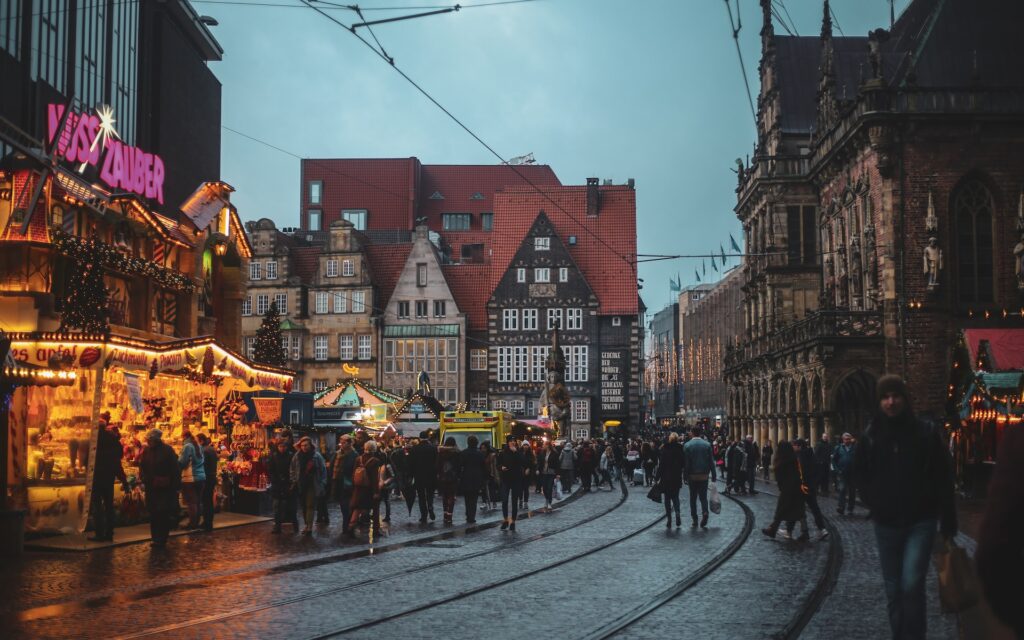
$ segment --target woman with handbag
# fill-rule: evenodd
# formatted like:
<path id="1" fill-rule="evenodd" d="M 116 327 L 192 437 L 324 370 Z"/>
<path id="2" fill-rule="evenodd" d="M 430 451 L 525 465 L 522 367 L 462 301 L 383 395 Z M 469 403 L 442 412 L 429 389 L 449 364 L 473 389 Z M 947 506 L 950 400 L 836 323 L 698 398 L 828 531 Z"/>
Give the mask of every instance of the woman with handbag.
<path id="1" fill-rule="evenodd" d="M 809 539 L 806 521 L 804 492 L 808 490 L 802 479 L 802 471 L 792 444 L 788 441 L 782 441 L 778 444 L 773 469 L 780 492 L 772 522 L 761 532 L 773 539 L 778 531 L 781 538 L 790 540 L 796 522 L 801 521 L 803 525 L 802 534 L 799 540 L 803 541 Z M 779 525 L 784 522 L 787 526 L 780 531 Z"/>

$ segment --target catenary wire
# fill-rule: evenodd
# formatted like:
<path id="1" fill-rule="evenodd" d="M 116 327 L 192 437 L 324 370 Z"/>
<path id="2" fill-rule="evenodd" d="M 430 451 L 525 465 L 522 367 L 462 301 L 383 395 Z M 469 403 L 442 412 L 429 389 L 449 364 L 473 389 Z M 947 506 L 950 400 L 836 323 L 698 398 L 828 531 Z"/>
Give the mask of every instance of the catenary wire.
<path id="1" fill-rule="evenodd" d="M 739 61 L 742 76 L 752 116 L 756 128 L 757 122 L 757 116 L 743 57 L 738 38 L 742 25 L 739 13 L 739 5 L 737 0 L 737 8 L 736 19 L 734 22 L 732 8 L 728 0 L 724 0 L 728 15 L 731 31 Z"/>

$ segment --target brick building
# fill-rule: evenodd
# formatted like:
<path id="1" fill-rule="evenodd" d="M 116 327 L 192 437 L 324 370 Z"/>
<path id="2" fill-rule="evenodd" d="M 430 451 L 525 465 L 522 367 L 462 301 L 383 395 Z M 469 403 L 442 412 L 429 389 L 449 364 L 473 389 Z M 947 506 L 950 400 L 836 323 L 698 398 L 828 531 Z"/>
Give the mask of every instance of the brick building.
<path id="1" fill-rule="evenodd" d="M 736 212 L 744 227 L 749 258 L 744 273 L 745 340 L 726 357 L 730 413 L 743 431 L 774 440 L 862 428 L 875 405 L 874 383 L 884 371 L 906 376 L 918 410 L 940 414 L 945 411 L 953 348 L 961 331 L 972 327 L 1022 327 L 1023 320 L 1013 251 L 1024 223 L 1020 206 L 1024 176 L 1024 68 L 1017 53 L 1015 25 L 1024 19 L 1024 6 L 1008 0 L 913 0 L 889 31 L 878 29 L 863 37 L 835 37 L 826 0 L 820 37 L 778 36 L 773 31 L 770 2 L 764 0 L 757 151 L 750 166 L 740 173 Z"/>

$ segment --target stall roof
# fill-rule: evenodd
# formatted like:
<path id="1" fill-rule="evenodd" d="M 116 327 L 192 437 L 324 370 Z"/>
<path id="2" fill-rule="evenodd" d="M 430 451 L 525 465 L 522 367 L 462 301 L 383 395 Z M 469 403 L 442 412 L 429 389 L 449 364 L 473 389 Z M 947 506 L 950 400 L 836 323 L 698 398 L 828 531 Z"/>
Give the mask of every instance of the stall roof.
<path id="1" fill-rule="evenodd" d="M 379 404 L 396 403 L 401 401 L 402 399 L 381 389 L 372 386 L 358 380 L 349 380 L 341 382 L 314 395 L 314 407 L 324 408 L 329 407 L 342 407 L 347 406 L 354 407 Z"/>
<path id="2" fill-rule="evenodd" d="M 987 388 L 991 390 L 1011 390 L 1016 392 L 1020 387 L 1022 376 L 1022 372 L 981 372 L 979 375 Z"/>
<path id="3" fill-rule="evenodd" d="M 965 329 L 964 334 L 965 341 L 969 348 L 972 363 L 977 363 L 979 352 L 982 341 L 987 341 L 992 367 L 995 371 L 1019 371 L 1024 370 L 1024 329 Z"/>

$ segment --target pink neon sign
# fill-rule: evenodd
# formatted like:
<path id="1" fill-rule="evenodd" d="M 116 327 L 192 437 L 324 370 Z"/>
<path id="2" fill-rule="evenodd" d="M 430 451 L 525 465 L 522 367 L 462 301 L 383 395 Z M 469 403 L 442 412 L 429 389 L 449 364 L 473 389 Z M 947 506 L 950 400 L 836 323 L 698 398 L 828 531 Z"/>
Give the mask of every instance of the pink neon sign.
<path id="1" fill-rule="evenodd" d="M 160 204 L 164 204 L 163 185 L 165 173 L 164 163 L 160 157 L 119 141 L 113 123 L 110 111 L 101 111 L 96 114 L 74 112 L 70 114 L 57 142 L 56 152 L 71 163 L 81 163 L 81 169 L 87 164 L 93 166 L 99 165 L 102 155 L 99 177 L 108 186 L 157 200 Z M 48 108 L 49 140 L 53 141 L 65 107 L 60 104 L 50 104 Z"/>

